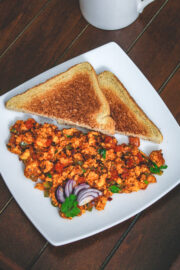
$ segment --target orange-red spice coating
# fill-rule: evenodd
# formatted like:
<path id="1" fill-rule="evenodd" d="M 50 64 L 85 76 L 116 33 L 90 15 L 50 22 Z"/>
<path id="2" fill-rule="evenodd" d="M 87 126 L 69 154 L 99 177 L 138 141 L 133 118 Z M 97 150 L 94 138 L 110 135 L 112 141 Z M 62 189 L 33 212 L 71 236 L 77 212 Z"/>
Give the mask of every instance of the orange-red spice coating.
<path id="1" fill-rule="evenodd" d="M 81 214 L 95 206 L 99 210 L 103 210 L 107 202 L 113 194 L 111 189 L 112 185 L 118 187 L 118 193 L 128 193 L 142 189 L 146 189 L 149 183 L 157 182 L 155 176 L 151 174 L 150 169 L 151 160 L 159 166 L 163 165 L 165 162 L 161 151 L 153 151 L 148 157 L 138 149 L 139 142 L 131 138 L 130 140 L 131 144 L 125 144 L 117 145 L 117 140 L 113 137 L 107 136 L 98 132 L 90 131 L 86 134 L 74 128 L 59 130 L 55 125 L 46 123 L 42 124 L 37 123 L 34 119 L 29 119 L 25 121 L 19 120 L 10 128 L 11 136 L 7 145 L 9 151 L 19 155 L 19 159 L 23 161 L 25 167 L 24 172 L 25 176 L 36 182 L 35 187 L 46 192 L 46 196 L 50 197 L 53 205 L 59 207 L 62 205 L 56 200 L 55 191 L 59 185 L 64 187 L 68 179 L 73 179 L 77 185 L 83 183 L 88 183 L 90 187 L 98 189 L 102 192 L 102 196 L 100 196 L 90 203 L 80 207 Z M 62 212 L 60 216 L 65 217 Z"/>

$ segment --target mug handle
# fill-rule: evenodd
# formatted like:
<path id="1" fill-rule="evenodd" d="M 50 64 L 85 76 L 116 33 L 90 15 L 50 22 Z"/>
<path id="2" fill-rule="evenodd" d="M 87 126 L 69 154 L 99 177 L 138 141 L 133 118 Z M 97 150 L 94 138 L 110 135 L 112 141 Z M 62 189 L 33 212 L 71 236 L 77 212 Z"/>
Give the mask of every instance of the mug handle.
<path id="1" fill-rule="evenodd" d="M 154 1 L 155 0 L 147 0 L 141 1 L 143 0 L 137 0 L 137 9 L 139 13 L 142 13 L 145 7 Z"/>

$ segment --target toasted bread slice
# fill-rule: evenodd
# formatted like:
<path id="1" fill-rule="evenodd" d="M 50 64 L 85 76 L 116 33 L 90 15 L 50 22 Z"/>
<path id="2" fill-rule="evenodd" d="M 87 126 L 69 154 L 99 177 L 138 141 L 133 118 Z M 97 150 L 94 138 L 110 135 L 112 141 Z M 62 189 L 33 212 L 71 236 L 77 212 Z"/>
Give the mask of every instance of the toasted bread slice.
<path id="1" fill-rule="evenodd" d="M 97 76 L 92 66 L 87 62 L 83 62 L 72 67 L 65 72 L 53 77 L 45 82 L 30 89 L 25 92 L 14 97 L 7 101 L 6 106 L 9 109 L 37 115 L 55 119 L 57 122 L 67 124 L 79 126 L 100 131 L 109 134 L 114 134 L 115 125 L 113 120 L 110 116 L 110 108 L 106 99 L 99 86 Z"/>
<path id="2" fill-rule="evenodd" d="M 105 71 L 98 75 L 99 84 L 110 105 L 111 115 L 115 122 L 115 132 L 118 133 L 130 136 L 133 136 L 152 141 L 158 143 L 162 143 L 163 137 L 159 130 L 136 103 L 122 84 L 114 74 L 108 71 Z"/>

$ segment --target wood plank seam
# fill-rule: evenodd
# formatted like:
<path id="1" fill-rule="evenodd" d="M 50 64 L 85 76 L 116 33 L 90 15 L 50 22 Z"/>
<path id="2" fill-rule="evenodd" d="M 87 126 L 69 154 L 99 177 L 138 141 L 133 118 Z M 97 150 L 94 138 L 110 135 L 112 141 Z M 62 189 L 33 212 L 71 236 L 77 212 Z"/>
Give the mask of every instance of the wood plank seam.
<path id="1" fill-rule="evenodd" d="M 47 1 L 44 5 L 37 13 L 32 19 L 24 28 L 17 36 L 9 45 L 2 53 L 0 56 L 0 60 L 7 52 L 15 43 L 25 32 L 31 25 L 39 16 L 43 11 L 49 4 L 52 0 L 47 0 Z"/>
<path id="2" fill-rule="evenodd" d="M 42 248 L 41 248 L 39 252 L 36 256 L 31 262 L 27 268 L 25 269 L 28 270 L 32 269 L 32 268 L 38 260 L 45 250 L 49 244 L 49 243 L 47 240 L 46 242 Z"/>
<path id="3" fill-rule="evenodd" d="M 2 214 L 11 202 L 13 200 L 13 196 L 10 197 L 10 198 L 5 204 L 0 211 L 0 216 Z"/>
<path id="4" fill-rule="evenodd" d="M 146 25 L 139 35 L 137 37 L 131 44 L 127 50 L 126 51 L 127 55 L 129 53 L 139 39 L 149 27 L 156 18 L 166 5 L 167 4 L 169 0 L 166 0 L 159 9 L 153 16 L 150 20 Z"/>
<path id="5" fill-rule="evenodd" d="M 139 39 L 151 24 L 159 14 L 166 5 L 167 4 L 169 0 L 165 0 L 165 1 L 158 10 L 149 21 L 141 32 L 131 44 L 127 50 L 126 51 L 127 55 L 128 54 Z M 77 41 L 90 25 L 91 24 L 87 24 L 85 27 L 79 34 L 64 51 L 60 57 L 55 60 L 54 65 L 58 64 L 60 60 L 61 59 L 62 59 L 65 54 L 70 50 L 73 44 Z"/>
<path id="6" fill-rule="evenodd" d="M 53 65 L 57 65 L 59 63 L 60 59 L 62 59 L 65 54 L 71 49 L 74 44 L 81 36 L 86 30 L 88 28 L 89 24 L 87 24 L 82 30 L 76 37 L 76 38 L 72 40 L 70 44 L 69 44 L 61 55 L 61 56 L 56 59 Z"/>
<path id="7" fill-rule="evenodd" d="M 141 212 L 137 214 L 127 229 L 122 235 L 116 243 L 110 252 L 107 256 L 104 261 L 101 265 L 99 269 L 100 270 L 104 270 L 107 265 L 113 256 L 120 246 L 121 244 L 127 236 L 138 220 L 139 219 L 142 212 Z"/>
<path id="8" fill-rule="evenodd" d="M 163 83 L 159 89 L 158 91 L 159 95 L 164 89 L 168 83 L 178 70 L 180 67 L 180 62 L 179 62 L 172 72 L 170 74 L 168 77 Z"/>

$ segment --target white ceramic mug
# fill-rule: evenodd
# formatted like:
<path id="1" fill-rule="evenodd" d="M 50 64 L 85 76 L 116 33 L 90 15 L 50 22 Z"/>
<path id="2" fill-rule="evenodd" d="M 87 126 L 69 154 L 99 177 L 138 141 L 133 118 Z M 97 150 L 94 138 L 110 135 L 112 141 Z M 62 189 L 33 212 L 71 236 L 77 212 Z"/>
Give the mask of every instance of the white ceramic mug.
<path id="1" fill-rule="evenodd" d="M 115 30 L 123 28 L 127 26 L 133 22 L 137 19 L 139 15 L 147 5 L 154 1 L 155 0 L 99 0 L 79 0 L 80 7 L 82 14 L 87 21 L 94 26 L 101 29 L 106 30 Z"/>

